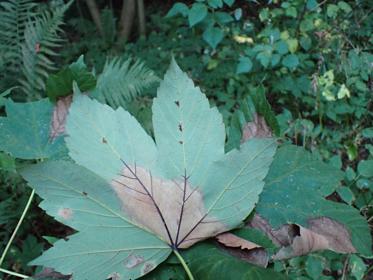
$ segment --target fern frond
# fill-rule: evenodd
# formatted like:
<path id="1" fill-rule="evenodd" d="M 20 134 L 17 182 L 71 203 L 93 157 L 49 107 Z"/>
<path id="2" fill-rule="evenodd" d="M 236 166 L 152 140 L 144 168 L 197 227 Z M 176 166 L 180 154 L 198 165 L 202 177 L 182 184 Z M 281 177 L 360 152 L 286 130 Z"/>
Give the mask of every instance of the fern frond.
<path id="1" fill-rule="evenodd" d="M 0 51 L 3 55 L 4 64 L 9 64 L 8 71 L 14 72 L 18 67 L 22 59 L 22 45 L 24 41 L 24 33 L 27 23 L 36 17 L 35 9 L 37 5 L 31 0 L 9 0 L 0 2 Z"/>
<path id="2" fill-rule="evenodd" d="M 90 94 L 102 102 L 106 103 L 115 108 L 120 106 L 125 107 L 126 104 L 134 98 L 142 93 L 146 89 L 158 82 L 159 82 L 159 79 L 151 69 L 147 68 L 141 61 L 135 61 L 133 64 L 131 59 L 124 60 L 120 58 L 114 58 L 110 60 L 107 60 L 102 73 L 98 77 L 96 89 Z"/>
<path id="3" fill-rule="evenodd" d="M 53 49 L 60 47 L 64 41 L 60 36 L 63 32 L 61 28 L 63 24 L 63 18 L 64 14 L 72 2 L 55 9 L 53 13 L 46 11 L 34 21 L 29 21 L 26 26 L 24 36 L 25 40 L 22 49 L 22 67 L 23 77 L 19 80 L 23 92 L 30 97 L 40 96 L 41 91 L 45 90 L 45 81 L 48 76 L 48 72 L 55 70 L 54 62 L 50 58 L 59 55 Z"/>

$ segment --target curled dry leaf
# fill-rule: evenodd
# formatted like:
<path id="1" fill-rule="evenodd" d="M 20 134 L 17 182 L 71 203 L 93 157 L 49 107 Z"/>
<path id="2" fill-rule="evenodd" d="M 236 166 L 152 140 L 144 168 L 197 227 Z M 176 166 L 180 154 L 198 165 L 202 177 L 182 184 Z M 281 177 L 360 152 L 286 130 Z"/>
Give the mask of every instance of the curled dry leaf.
<path id="1" fill-rule="evenodd" d="M 234 234 L 230 233 L 222 233 L 224 234 L 219 234 L 216 238 L 218 241 L 226 246 L 231 247 L 237 247 L 242 249 L 251 250 L 256 248 L 260 248 L 261 246 L 255 243 L 240 237 Z"/>
<path id="2" fill-rule="evenodd" d="M 254 119 L 252 122 L 248 122 L 243 128 L 242 135 L 241 143 L 245 142 L 250 139 L 255 138 L 259 138 L 272 137 L 272 133 L 265 120 L 264 117 L 260 116 L 256 113 L 254 113 Z"/>
<path id="3" fill-rule="evenodd" d="M 68 95 L 70 96 L 63 97 L 58 99 L 54 108 L 51 121 L 50 130 L 50 138 L 52 141 L 65 132 L 65 125 L 68 112 L 72 102 L 72 95 Z"/>
<path id="4" fill-rule="evenodd" d="M 255 215 L 248 225 L 262 231 L 277 245 L 281 246 L 281 248 L 273 257 L 273 259 L 280 260 L 303 255 L 313 252 L 326 249 L 341 253 L 354 253 L 357 252 L 351 242 L 351 237 L 345 226 L 344 226 L 336 221 L 326 217 L 315 218 L 308 221 L 308 228 L 296 225 L 285 225 L 277 230 L 272 229 L 267 221 L 262 218 L 258 215 Z"/>

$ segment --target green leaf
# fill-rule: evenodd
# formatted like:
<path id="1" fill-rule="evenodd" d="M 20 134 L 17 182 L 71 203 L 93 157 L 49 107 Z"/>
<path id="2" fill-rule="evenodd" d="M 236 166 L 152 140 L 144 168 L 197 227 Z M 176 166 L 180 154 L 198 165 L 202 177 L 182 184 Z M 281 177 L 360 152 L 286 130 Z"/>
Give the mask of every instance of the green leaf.
<path id="1" fill-rule="evenodd" d="M 63 138 L 60 137 L 52 141 L 49 136 L 50 130 L 50 124 L 52 115 L 53 107 L 51 103 L 46 99 L 40 100 L 40 101 L 25 103 L 15 103 L 9 99 L 5 104 L 7 117 L 0 117 L 0 125 L 1 129 L 0 140 L 0 150 L 8 153 L 15 158 L 28 159 L 41 159 L 62 156 L 65 152 Z"/>
<path id="2" fill-rule="evenodd" d="M 222 8 L 223 6 L 223 0 L 209 0 L 207 1 L 209 6 L 215 9 L 218 8 Z"/>
<path id="3" fill-rule="evenodd" d="M 349 261 L 350 272 L 352 276 L 353 276 L 357 279 L 363 279 L 366 271 L 367 271 L 367 267 L 362 259 L 356 255 L 351 255 Z"/>
<path id="4" fill-rule="evenodd" d="M 16 170 L 15 159 L 8 155 L 8 154 L 0 152 L 0 170 L 12 172 L 16 172 Z"/>
<path id="5" fill-rule="evenodd" d="M 225 24 L 233 21 L 233 19 L 231 15 L 225 12 L 216 12 L 214 13 L 214 17 L 215 17 L 217 22 L 221 24 Z"/>
<path id="6" fill-rule="evenodd" d="M 321 279 L 319 278 L 323 276 L 323 273 L 324 265 L 321 258 L 314 256 L 309 256 L 306 261 L 305 264 L 305 268 L 308 275 L 313 279 Z"/>
<path id="7" fill-rule="evenodd" d="M 363 176 L 368 178 L 373 177 L 373 160 L 364 160 L 359 162 L 358 169 L 359 174 Z"/>
<path id="8" fill-rule="evenodd" d="M 366 138 L 373 138 L 373 127 L 368 127 L 370 128 L 366 128 L 362 130 L 362 135 Z"/>
<path id="9" fill-rule="evenodd" d="M 207 99 L 173 60 L 153 102 L 153 118 L 155 142 L 141 127 L 135 118 L 121 108 L 116 110 L 80 94 L 77 86 L 66 126 L 68 136 L 66 141 L 70 156 L 77 163 L 65 162 L 47 162 L 29 168 L 21 173 L 44 199 L 41 207 L 58 220 L 78 231 L 67 240 L 55 242 L 54 247 L 35 260 L 34 264 L 51 267 L 64 274 L 73 274 L 75 280 L 101 280 L 113 276 L 123 279 L 135 279 L 151 271 L 170 254 L 172 248 L 187 248 L 199 241 L 236 227 L 246 218 L 253 209 L 264 184 L 264 179 L 277 146 L 272 139 L 254 139 L 242 145 L 240 149 L 224 154 L 225 134 L 222 118 L 216 108 L 211 108 Z"/>
<path id="10" fill-rule="evenodd" d="M 235 0 L 223 0 L 225 4 L 229 5 L 227 6 L 232 6 L 234 4 Z"/>
<path id="11" fill-rule="evenodd" d="M 239 62 L 237 66 L 236 73 L 239 74 L 243 73 L 247 73 L 251 71 L 253 65 L 251 59 L 248 57 L 240 57 Z"/>
<path id="12" fill-rule="evenodd" d="M 285 56 L 282 61 L 282 64 L 286 67 L 290 69 L 294 69 L 298 66 L 299 62 L 298 56 L 293 54 L 291 54 L 286 56 Z"/>
<path id="13" fill-rule="evenodd" d="M 276 272 L 271 269 L 259 267 L 234 257 L 210 244 L 211 243 L 203 243 L 197 245 L 183 253 L 188 265 L 191 269 L 195 278 L 195 279 L 212 280 L 229 280 L 233 279 L 248 280 L 271 280 L 275 279 L 278 280 L 287 279 L 284 275 Z"/>
<path id="14" fill-rule="evenodd" d="M 190 27 L 191 27 L 202 21 L 207 15 L 207 6 L 201 3 L 194 3 L 188 13 L 188 18 Z"/>
<path id="15" fill-rule="evenodd" d="M 264 87 L 258 87 L 252 91 L 248 99 L 251 99 L 255 107 L 256 112 L 260 114 L 259 115 L 263 116 L 266 122 L 270 127 L 273 131 L 274 134 L 278 136 L 280 133 L 280 128 L 278 122 L 274 113 L 266 97 L 265 91 Z"/>
<path id="16" fill-rule="evenodd" d="M 0 108 L 5 105 L 6 101 L 6 98 L 4 98 L 12 92 L 12 90 L 13 90 L 17 88 L 18 87 L 11 87 L 0 94 Z"/>
<path id="17" fill-rule="evenodd" d="M 224 37 L 224 33 L 220 28 L 214 27 L 210 27 L 206 29 L 203 34 L 203 39 L 214 49 L 216 49 L 217 45 L 221 42 Z"/>
<path id="18" fill-rule="evenodd" d="M 166 18 L 172 17 L 177 15 L 180 14 L 185 17 L 189 15 L 188 14 L 189 9 L 187 5 L 183 3 L 179 2 L 178 2 L 173 5 L 173 6 L 169 11 L 166 16 Z"/>
<path id="19" fill-rule="evenodd" d="M 294 223 L 306 227 L 309 219 L 321 217 L 328 217 L 344 225 L 347 229 L 351 237 L 352 244 L 358 252 L 364 255 L 371 255 L 371 240 L 368 226 L 366 221 L 355 208 L 341 203 L 332 202 L 323 198 L 335 191 L 343 177 L 343 173 L 329 165 L 321 162 L 314 156 L 299 147 L 287 145 L 280 148 L 277 153 L 266 178 L 266 184 L 262 193 L 256 209 L 258 214 L 269 221 L 273 228 L 277 228 L 286 223 Z"/>
<path id="20" fill-rule="evenodd" d="M 96 85 L 96 79 L 91 72 L 89 72 L 84 62 L 84 58 L 82 55 L 77 61 L 73 63 L 68 67 L 63 69 L 56 74 L 50 75 L 47 80 L 46 87 L 47 96 L 53 101 L 56 101 L 56 98 L 66 96 L 72 94 L 73 88 L 73 81 L 76 81 L 81 91 L 85 91 L 92 90 Z"/>

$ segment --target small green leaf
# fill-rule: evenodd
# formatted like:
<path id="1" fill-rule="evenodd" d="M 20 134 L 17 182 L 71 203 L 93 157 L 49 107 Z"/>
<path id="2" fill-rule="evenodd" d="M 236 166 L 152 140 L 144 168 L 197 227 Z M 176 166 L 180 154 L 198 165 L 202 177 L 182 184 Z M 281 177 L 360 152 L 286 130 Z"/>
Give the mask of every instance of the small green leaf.
<path id="1" fill-rule="evenodd" d="M 8 155 L 8 154 L 0 152 L 0 170 L 11 172 L 15 172 L 16 170 L 15 159 Z"/>
<path id="2" fill-rule="evenodd" d="M 299 62 L 298 56 L 293 54 L 291 54 L 286 56 L 285 56 L 282 61 L 282 64 L 286 67 L 293 70 L 294 69 L 298 66 Z"/>
<path id="3" fill-rule="evenodd" d="M 339 187 L 337 191 L 340 196 L 342 199 L 342 200 L 351 205 L 355 198 L 354 199 L 354 195 L 350 188 L 346 187 Z"/>
<path id="4" fill-rule="evenodd" d="M 362 160 L 364 161 L 360 161 L 358 167 L 358 171 L 360 175 L 368 178 L 373 177 L 373 160 Z"/>
<path id="5" fill-rule="evenodd" d="M 314 256 L 309 256 L 306 261 L 305 266 L 307 274 L 311 277 L 311 278 L 316 280 L 321 278 L 323 275 L 324 264 L 322 263 L 322 259 L 318 257 Z"/>
<path id="6" fill-rule="evenodd" d="M 351 276 L 353 276 L 358 280 L 363 279 L 366 271 L 367 271 L 367 267 L 363 260 L 358 256 L 356 255 L 351 255 L 349 260 L 349 264 Z"/>
<path id="7" fill-rule="evenodd" d="M 235 0 L 223 0 L 225 4 L 229 5 L 227 6 L 232 6 L 234 4 Z"/>
<path id="8" fill-rule="evenodd" d="M 169 18 L 177 15 L 180 14 L 185 17 L 189 15 L 188 14 L 189 9 L 187 5 L 183 3 L 179 2 L 178 2 L 173 5 L 173 6 L 169 11 L 166 16 L 166 18 Z"/>
<path id="9" fill-rule="evenodd" d="M 218 8 L 222 8 L 223 6 L 223 0 L 208 0 L 208 5 L 213 8 L 215 9 Z"/>
<path id="10" fill-rule="evenodd" d="M 214 27 L 210 27 L 206 29 L 203 34 L 203 38 L 214 50 L 220 42 L 221 42 L 224 37 L 224 33 L 223 32 L 220 28 Z"/>
<path id="11" fill-rule="evenodd" d="M 188 18 L 190 27 L 191 27 L 202 21 L 207 15 L 207 8 L 205 4 L 199 3 L 195 3 L 191 6 L 193 7 L 188 11 Z"/>
<path id="12" fill-rule="evenodd" d="M 368 127 L 370 128 L 366 128 L 362 130 L 362 135 L 366 138 L 373 138 L 373 127 Z"/>
<path id="13" fill-rule="evenodd" d="M 239 60 L 239 62 L 237 66 L 236 73 L 239 74 L 243 73 L 247 73 L 251 71 L 253 65 L 251 59 L 248 57 L 240 57 Z"/>

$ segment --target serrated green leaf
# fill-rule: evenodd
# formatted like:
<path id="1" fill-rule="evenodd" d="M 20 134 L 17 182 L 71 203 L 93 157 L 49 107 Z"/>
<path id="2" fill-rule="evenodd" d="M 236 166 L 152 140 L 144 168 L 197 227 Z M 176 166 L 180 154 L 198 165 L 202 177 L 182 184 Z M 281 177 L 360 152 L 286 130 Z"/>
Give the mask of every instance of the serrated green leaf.
<path id="1" fill-rule="evenodd" d="M 212 280 L 229 280 L 233 279 L 248 280 L 272 280 L 274 279 L 279 280 L 286 279 L 285 275 L 276 272 L 271 269 L 259 267 L 234 257 L 225 252 L 221 251 L 210 243 L 203 243 L 197 245 L 183 253 L 183 255 L 194 274 L 195 279 Z"/>
<path id="2" fill-rule="evenodd" d="M 15 103 L 8 99 L 5 105 L 6 109 L 7 117 L 0 117 L 0 127 L 1 131 L 0 138 L 0 150 L 8 153 L 16 158 L 27 159 L 42 159 L 61 156 L 66 153 L 62 137 L 60 137 L 52 141 L 49 136 L 53 106 L 46 98 L 40 101 L 25 103 Z"/>
<path id="3" fill-rule="evenodd" d="M 189 26 L 191 27 L 202 21 L 207 15 L 207 8 L 205 4 L 199 3 L 194 3 L 188 13 Z"/>
<path id="4" fill-rule="evenodd" d="M 171 248 L 186 248 L 201 240 L 236 227 L 244 220 L 253 209 L 264 184 L 263 180 L 271 162 L 276 146 L 272 139 L 254 139 L 242 145 L 240 149 L 224 154 L 225 133 L 222 118 L 216 108 L 210 108 L 208 100 L 173 61 L 158 91 L 157 97 L 153 103 L 153 113 L 154 133 L 157 145 L 132 116 L 121 108 L 116 110 L 80 94 L 77 86 L 74 100 L 71 107 L 66 128 L 69 136 L 66 141 L 71 157 L 78 165 L 66 162 L 51 162 L 35 166 L 23 172 L 23 175 L 45 200 L 41 205 L 51 216 L 79 231 L 66 241 L 61 240 L 34 262 L 57 270 L 65 274 L 74 274 L 74 280 L 92 279 L 97 280 L 113 275 L 128 279 L 137 278 L 151 270 L 169 255 Z M 104 266 L 108 261 L 118 266 Z"/>
<path id="5" fill-rule="evenodd" d="M 351 237 L 351 241 L 357 252 L 366 255 L 371 255 L 371 242 L 369 228 L 366 221 L 355 208 L 347 205 L 326 200 L 324 197 L 335 191 L 343 177 L 343 173 L 329 165 L 321 162 L 314 156 L 299 147 L 287 145 L 279 149 L 272 164 L 269 172 L 266 178 L 266 184 L 262 193 L 258 204 L 256 210 L 259 215 L 268 220 L 275 229 L 286 223 L 294 223 L 307 227 L 307 223 L 309 219 L 321 217 L 327 217 L 336 221 L 345 226 Z"/>

